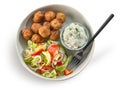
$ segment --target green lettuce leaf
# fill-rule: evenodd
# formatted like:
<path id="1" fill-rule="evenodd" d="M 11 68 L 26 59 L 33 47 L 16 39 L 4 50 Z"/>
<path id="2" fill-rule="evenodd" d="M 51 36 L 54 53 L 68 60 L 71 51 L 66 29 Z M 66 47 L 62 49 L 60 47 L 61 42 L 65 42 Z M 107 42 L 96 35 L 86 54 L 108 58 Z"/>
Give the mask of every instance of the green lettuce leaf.
<path id="1" fill-rule="evenodd" d="M 28 58 L 24 58 L 24 62 L 27 64 L 31 64 L 31 62 L 33 59 L 33 57 L 26 57 Z"/>
<path id="2" fill-rule="evenodd" d="M 50 65 L 51 61 L 51 57 L 49 52 L 47 51 L 43 51 L 41 54 L 42 60 L 44 61 L 45 65 Z"/>
<path id="3" fill-rule="evenodd" d="M 59 45 L 60 51 L 65 54 L 65 49 L 60 43 Z"/>
<path id="4" fill-rule="evenodd" d="M 41 49 L 45 50 L 46 48 L 46 43 L 44 43 L 40 45 L 38 45 L 30 40 L 29 39 L 27 43 L 29 48 L 30 47 L 31 47 L 33 52 L 38 50 Z"/>
<path id="5" fill-rule="evenodd" d="M 27 43 L 29 48 L 30 46 L 34 52 L 36 49 L 37 47 L 38 49 L 38 45 L 30 40 L 29 39 Z"/>
<path id="6" fill-rule="evenodd" d="M 71 55 L 69 56 L 67 57 L 69 58 L 64 58 L 63 63 L 61 66 L 56 66 L 55 69 L 56 71 L 60 72 L 60 73 L 64 71 L 68 64 L 72 59 L 72 55 Z M 65 61 L 65 59 L 66 59 L 66 60 Z"/>
<path id="7" fill-rule="evenodd" d="M 40 61 L 40 57 L 35 57 L 31 62 L 31 67 L 33 67 L 33 68 L 38 66 L 38 62 Z"/>
<path id="8" fill-rule="evenodd" d="M 50 72 L 47 71 L 42 74 L 42 76 L 50 78 L 56 78 L 56 72 L 57 71 L 53 70 Z"/>

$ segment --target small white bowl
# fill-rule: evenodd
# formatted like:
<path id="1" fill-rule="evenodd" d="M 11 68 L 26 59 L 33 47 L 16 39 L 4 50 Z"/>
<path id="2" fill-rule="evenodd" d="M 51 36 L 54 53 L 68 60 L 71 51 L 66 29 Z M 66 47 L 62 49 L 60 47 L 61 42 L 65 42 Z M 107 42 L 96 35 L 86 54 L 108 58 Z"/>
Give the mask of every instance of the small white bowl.
<path id="1" fill-rule="evenodd" d="M 89 35 L 90 33 L 88 29 L 83 25 L 80 23 L 76 22 L 72 22 L 72 23 L 77 24 L 81 27 L 84 28 L 85 33 L 87 37 L 87 40 L 86 41 L 81 47 L 77 48 L 72 48 L 66 45 L 66 44 L 63 38 L 63 35 L 66 27 L 68 27 L 71 23 L 66 24 L 60 31 L 61 31 L 60 34 L 60 41 L 65 48 L 67 48 L 67 49 L 72 51 L 73 49 L 74 51 L 77 50 L 77 51 L 82 49 L 87 43 L 89 39 Z M 71 43 L 72 43 L 72 42 L 71 41 Z"/>
<path id="2" fill-rule="evenodd" d="M 63 28 L 65 24 L 73 22 L 78 22 L 85 26 L 89 31 L 90 35 L 89 37 L 91 37 L 93 35 L 92 30 L 89 24 L 86 19 L 85 19 L 81 13 L 71 7 L 64 5 L 47 5 L 49 6 L 45 6 L 35 10 L 28 15 L 24 20 L 20 26 L 17 34 L 17 39 L 16 46 L 18 57 L 24 67 L 30 72 L 36 76 L 44 79 L 51 80 L 64 80 L 72 77 L 76 75 L 82 71 L 89 62 L 93 54 L 94 48 L 94 43 L 89 46 L 84 57 L 84 61 L 75 69 L 73 73 L 67 76 L 63 76 L 55 78 L 47 78 L 40 75 L 33 71 L 27 66 L 23 60 L 22 53 L 23 51 L 27 46 L 26 40 L 24 40 L 21 34 L 21 31 L 23 28 L 30 27 L 32 18 L 34 13 L 39 10 L 45 11 L 48 10 L 52 10 L 57 12 L 58 11 L 64 12 L 65 13 L 67 18 L 66 19 L 65 23 L 63 24 Z"/>

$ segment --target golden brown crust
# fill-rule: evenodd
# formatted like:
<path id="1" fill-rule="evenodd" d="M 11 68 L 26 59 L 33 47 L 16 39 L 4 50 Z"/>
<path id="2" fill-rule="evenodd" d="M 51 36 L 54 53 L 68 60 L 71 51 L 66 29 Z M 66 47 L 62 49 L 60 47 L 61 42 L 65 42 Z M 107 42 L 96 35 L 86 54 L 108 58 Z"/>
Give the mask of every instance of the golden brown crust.
<path id="1" fill-rule="evenodd" d="M 46 21 L 50 21 L 54 19 L 56 15 L 54 11 L 46 11 L 45 14 L 45 19 Z"/>
<path id="2" fill-rule="evenodd" d="M 60 29 L 62 27 L 62 23 L 58 22 L 60 21 L 56 19 L 53 19 L 50 23 L 51 27 L 54 29 Z"/>
<path id="3" fill-rule="evenodd" d="M 43 27 L 39 28 L 39 34 L 44 38 L 45 38 L 49 37 L 50 33 L 50 29 L 45 26 L 41 26 Z"/>
<path id="4" fill-rule="evenodd" d="M 44 21 L 43 26 L 45 26 L 50 29 L 50 22 L 45 22 Z"/>
<path id="5" fill-rule="evenodd" d="M 40 23 L 33 23 L 31 27 L 31 29 L 34 33 L 38 33 L 39 28 L 42 26 Z"/>
<path id="6" fill-rule="evenodd" d="M 41 11 L 37 11 L 34 15 L 33 20 L 33 22 L 38 23 L 42 21 L 44 17 L 44 15 Z"/>
<path id="7" fill-rule="evenodd" d="M 66 15 L 64 13 L 60 12 L 58 12 L 56 16 L 56 20 L 57 19 L 62 23 L 65 21 L 66 17 Z"/>
<path id="8" fill-rule="evenodd" d="M 33 34 L 31 40 L 36 43 L 41 43 L 45 40 L 38 34 Z"/>
<path id="9" fill-rule="evenodd" d="M 30 29 L 24 28 L 22 31 L 22 35 L 24 39 L 29 40 L 31 39 L 32 35 L 32 33 Z"/>
<path id="10" fill-rule="evenodd" d="M 60 33 L 60 31 L 58 30 L 53 30 L 55 31 L 51 31 L 50 39 L 52 40 L 56 40 L 59 39 Z"/>

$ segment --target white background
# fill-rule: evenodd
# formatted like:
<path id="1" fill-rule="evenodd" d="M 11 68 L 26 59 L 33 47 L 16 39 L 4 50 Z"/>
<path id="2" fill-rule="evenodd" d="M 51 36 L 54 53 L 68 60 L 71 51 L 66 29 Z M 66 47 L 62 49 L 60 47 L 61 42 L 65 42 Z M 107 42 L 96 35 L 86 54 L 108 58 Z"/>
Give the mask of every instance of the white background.
<path id="1" fill-rule="evenodd" d="M 76 88 L 80 90 L 120 90 L 120 37 L 120 6 L 118 0 L 1 0 L 0 3 L 0 90 L 22 90 L 26 89 L 33 90 L 71 90 Z M 95 49 L 92 60 L 91 61 L 85 69 L 79 74 L 73 78 L 63 81 L 49 81 L 38 78 L 33 75 L 26 70 L 21 64 L 17 56 L 15 47 L 16 45 L 16 37 L 17 31 L 23 19 L 32 11 L 38 8 L 49 4 L 63 4 L 68 5 L 76 9 L 82 13 L 90 23 L 93 29 L 93 32 L 96 32 L 99 27 L 109 15 L 109 14 L 114 12 L 115 16 L 112 21 L 108 24 L 104 30 L 98 37 L 95 42 Z"/>

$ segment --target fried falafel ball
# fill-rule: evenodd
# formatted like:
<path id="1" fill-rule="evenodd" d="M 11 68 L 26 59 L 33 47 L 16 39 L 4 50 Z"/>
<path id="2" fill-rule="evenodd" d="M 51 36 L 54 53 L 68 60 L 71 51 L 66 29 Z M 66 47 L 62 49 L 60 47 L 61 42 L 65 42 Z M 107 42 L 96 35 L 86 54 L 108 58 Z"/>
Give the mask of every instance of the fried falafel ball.
<path id="1" fill-rule="evenodd" d="M 36 43 L 41 43 L 45 40 L 38 34 L 33 34 L 31 40 Z"/>
<path id="2" fill-rule="evenodd" d="M 45 22 L 44 21 L 43 26 L 45 26 L 49 28 L 50 28 L 50 22 Z"/>
<path id="3" fill-rule="evenodd" d="M 45 19 L 46 21 L 50 21 L 54 19 L 56 15 L 54 11 L 46 11 L 45 14 Z"/>
<path id="4" fill-rule="evenodd" d="M 38 33 L 39 28 L 42 26 L 40 23 L 34 23 L 31 25 L 31 29 L 34 33 Z"/>
<path id="5" fill-rule="evenodd" d="M 44 17 L 44 15 L 41 11 L 37 11 L 34 15 L 33 20 L 33 22 L 38 23 L 42 21 Z"/>
<path id="6" fill-rule="evenodd" d="M 31 39 L 32 35 L 32 33 L 30 29 L 25 28 L 23 29 L 22 30 L 22 35 L 24 39 L 29 40 Z"/>
<path id="7" fill-rule="evenodd" d="M 47 38 L 50 34 L 50 29 L 46 26 L 41 26 L 43 27 L 39 28 L 39 33 L 43 38 Z"/>
<path id="8" fill-rule="evenodd" d="M 51 40 L 55 40 L 59 39 L 60 33 L 60 31 L 58 30 L 54 30 L 52 31 L 51 32 L 50 38 Z"/>
<path id="9" fill-rule="evenodd" d="M 56 20 L 57 19 L 62 23 L 65 21 L 66 17 L 66 15 L 64 13 L 60 12 L 58 12 L 56 16 Z"/>
<path id="10" fill-rule="evenodd" d="M 51 27 L 54 29 L 60 29 L 62 27 L 62 23 L 60 22 L 58 21 L 60 20 L 54 19 L 50 22 Z"/>

